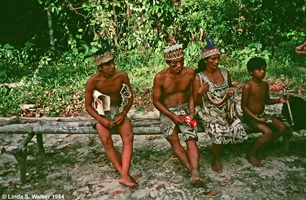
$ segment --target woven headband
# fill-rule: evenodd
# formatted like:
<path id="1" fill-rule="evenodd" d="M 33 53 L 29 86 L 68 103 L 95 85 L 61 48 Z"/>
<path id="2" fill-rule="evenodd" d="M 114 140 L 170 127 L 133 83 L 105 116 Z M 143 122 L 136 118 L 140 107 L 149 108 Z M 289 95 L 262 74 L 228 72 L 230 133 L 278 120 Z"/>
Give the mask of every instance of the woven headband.
<path id="1" fill-rule="evenodd" d="M 176 45 L 171 45 L 171 46 L 164 50 L 164 56 L 166 59 L 167 60 L 173 60 L 179 58 L 184 57 L 183 45 L 181 44 L 174 44 Z"/>
<path id="2" fill-rule="evenodd" d="M 202 51 L 202 58 L 206 58 L 211 56 L 213 55 L 220 54 L 220 51 L 219 50 L 212 41 L 209 36 L 206 36 L 205 39 L 207 43 L 207 45 Z"/>

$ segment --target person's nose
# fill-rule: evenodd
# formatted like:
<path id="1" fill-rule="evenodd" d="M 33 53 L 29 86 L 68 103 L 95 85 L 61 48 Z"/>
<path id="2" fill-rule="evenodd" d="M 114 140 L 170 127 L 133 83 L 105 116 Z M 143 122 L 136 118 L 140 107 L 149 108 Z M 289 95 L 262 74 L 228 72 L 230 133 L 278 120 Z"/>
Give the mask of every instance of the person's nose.
<path id="1" fill-rule="evenodd" d="M 183 65 L 183 63 L 179 62 L 178 64 L 177 62 L 176 68 L 181 68 Z"/>
<path id="2" fill-rule="evenodd" d="M 115 67 L 116 66 L 112 63 L 110 67 L 112 68 L 110 69 L 114 69 Z"/>

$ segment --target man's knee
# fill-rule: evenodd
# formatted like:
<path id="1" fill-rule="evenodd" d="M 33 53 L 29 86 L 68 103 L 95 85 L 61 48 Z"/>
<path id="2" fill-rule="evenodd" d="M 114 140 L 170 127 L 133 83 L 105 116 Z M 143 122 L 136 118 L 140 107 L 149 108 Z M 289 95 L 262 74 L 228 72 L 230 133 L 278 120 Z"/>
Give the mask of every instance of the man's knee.
<path id="1" fill-rule="evenodd" d="M 286 125 L 287 124 L 281 123 L 281 126 L 279 127 L 279 131 L 281 134 L 281 135 L 285 134 L 288 128 Z"/>
<path id="2" fill-rule="evenodd" d="M 111 134 L 110 130 L 106 128 L 99 123 L 98 122 L 96 126 L 97 128 L 98 135 L 102 143 L 105 144 L 109 142 L 112 142 Z"/>
<path id="3" fill-rule="evenodd" d="M 107 135 L 99 134 L 99 137 L 101 141 L 104 146 L 109 144 L 113 142 L 111 136 Z"/>
<path id="4" fill-rule="evenodd" d="M 134 139 L 134 136 L 132 132 L 128 132 L 127 134 L 123 134 L 122 140 L 124 141 L 122 142 L 128 143 L 132 143 Z"/>
<path id="5" fill-rule="evenodd" d="M 180 140 L 178 136 L 174 134 L 171 134 L 173 135 L 168 135 L 170 136 L 166 137 L 167 141 L 171 144 L 176 144 L 180 143 Z"/>
<path id="6" fill-rule="evenodd" d="M 270 139 L 272 136 L 273 135 L 273 131 L 270 129 L 264 129 L 266 130 L 262 130 L 262 137 L 268 139 Z"/>
<path id="7" fill-rule="evenodd" d="M 133 133 L 132 128 L 126 127 L 117 131 L 119 132 L 119 133 L 123 142 L 124 143 L 128 144 L 133 143 L 134 138 L 134 134 Z M 126 128 L 128 129 L 125 129 Z"/>
<path id="8" fill-rule="evenodd" d="M 193 146 L 197 146 L 197 138 L 193 138 L 185 141 L 187 146 L 192 147 Z"/>

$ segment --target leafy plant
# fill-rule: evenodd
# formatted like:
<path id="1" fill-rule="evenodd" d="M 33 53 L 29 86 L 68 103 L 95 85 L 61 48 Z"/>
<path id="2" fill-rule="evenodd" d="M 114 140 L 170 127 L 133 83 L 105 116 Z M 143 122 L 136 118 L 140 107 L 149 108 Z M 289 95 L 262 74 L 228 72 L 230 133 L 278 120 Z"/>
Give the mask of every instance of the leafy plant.
<path id="1" fill-rule="evenodd" d="M 84 107 L 84 91 L 86 80 L 98 70 L 90 57 L 99 49 L 99 43 L 94 35 L 94 31 L 107 35 L 113 43 L 116 51 L 115 62 L 118 69 L 127 73 L 130 79 L 134 94 L 142 98 L 134 99 L 137 109 L 146 109 L 151 100 L 153 80 L 157 73 L 167 67 L 163 55 L 163 50 L 168 46 L 169 38 L 174 38 L 177 43 L 183 43 L 185 50 L 185 66 L 197 68 L 197 63 L 201 56 L 201 49 L 207 44 L 199 42 L 199 31 L 202 27 L 206 34 L 210 35 L 222 53 L 221 66 L 229 69 L 233 80 L 245 82 L 250 78 L 246 68 L 246 63 L 251 57 L 258 56 L 264 58 L 268 64 L 267 78 L 277 79 L 281 74 L 285 74 L 293 87 L 297 87 L 305 82 L 305 74 L 298 72 L 297 68 L 305 67 L 305 58 L 297 56 L 294 51 L 295 47 L 304 42 L 305 36 L 305 20 L 303 16 L 305 9 L 305 0 L 298 0 L 287 2 L 275 1 L 271 2 L 259 0 L 224 0 L 204 1 L 200 0 L 172 1 L 160 0 L 156 1 L 140 0 L 136 2 L 128 1 L 96 1 L 92 0 L 80 3 L 76 0 L 59 1 L 37 0 L 31 0 L 26 4 L 19 2 L 23 9 L 8 2 L 7 7 L 0 10 L 7 14 L 16 13 L 14 17 L 10 16 L 14 22 L 27 18 L 33 19 L 32 11 L 40 11 L 37 16 L 47 23 L 39 23 L 35 29 L 19 29 L 17 35 L 12 26 L 5 26 L 0 34 L 5 39 L 0 42 L 0 78 L 2 83 L 23 83 L 23 87 L 12 88 L 5 85 L 0 86 L 1 101 L 0 114 L 4 116 L 30 114 L 21 109 L 21 105 L 31 103 L 36 105 L 36 114 L 52 116 L 80 115 L 86 113 Z M 54 44 L 53 48 L 49 43 L 49 33 L 53 29 Z M 47 26 L 48 17 L 46 11 L 51 14 L 53 23 L 51 28 Z M 31 6 L 31 12 L 23 12 Z M 20 12 L 8 12 L 18 8 Z M 23 35 L 26 39 L 15 36 Z"/>

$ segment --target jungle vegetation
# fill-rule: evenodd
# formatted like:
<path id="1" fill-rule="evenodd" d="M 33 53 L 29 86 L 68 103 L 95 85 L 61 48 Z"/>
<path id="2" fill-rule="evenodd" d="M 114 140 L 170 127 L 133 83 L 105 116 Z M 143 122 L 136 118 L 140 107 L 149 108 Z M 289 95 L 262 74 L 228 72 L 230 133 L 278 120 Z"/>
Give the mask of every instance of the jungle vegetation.
<path id="1" fill-rule="evenodd" d="M 93 36 L 95 30 L 108 36 L 116 52 L 115 57 L 116 67 L 129 75 L 135 95 L 135 106 L 139 109 L 145 109 L 147 104 L 139 103 L 140 99 L 149 102 L 154 75 L 163 68 L 167 67 L 163 55 L 163 51 L 167 46 L 170 37 L 174 37 L 177 42 L 183 44 L 185 49 L 185 65 L 196 69 L 198 61 L 201 57 L 201 49 L 206 45 L 199 41 L 200 28 L 210 35 L 222 53 L 222 66 L 227 67 L 232 75 L 232 79 L 243 83 L 249 79 L 245 64 L 252 56 L 258 56 L 266 59 L 268 66 L 267 80 L 272 83 L 279 80 L 280 74 L 285 74 L 289 86 L 293 88 L 303 85 L 306 74 L 299 71 L 298 67 L 305 67 L 305 57 L 300 57 L 295 54 L 295 47 L 303 43 L 306 39 L 306 20 L 305 16 L 306 0 L 170 0 L 115 0 L 111 1 L 101 0 L 0 0 L 0 85 L 0 116 L 22 115 L 31 116 L 36 115 L 63 116 L 82 115 L 84 110 L 84 91 L 86 80 L 97 70 L 91 58 L 99 47 L 98 38 Z M 36 104 L 31 112 L 21 108 L 22 104 Z M 22 86 L 14 87 L 9 83 L 17 83 Z"/>

